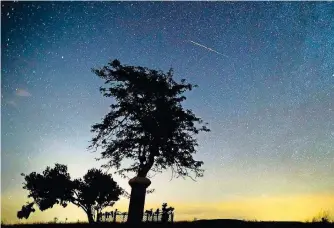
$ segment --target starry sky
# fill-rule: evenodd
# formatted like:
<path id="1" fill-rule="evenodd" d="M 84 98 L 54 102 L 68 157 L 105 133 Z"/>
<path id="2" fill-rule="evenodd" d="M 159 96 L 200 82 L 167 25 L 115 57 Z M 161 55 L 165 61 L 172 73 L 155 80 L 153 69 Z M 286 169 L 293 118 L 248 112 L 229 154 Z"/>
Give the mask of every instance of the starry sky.
<path id="1" fill-rule="evenodd" d="M 98 122 L 109 111 L 110 99 L 102 97 L 98 89 L 104 83 L 89 69 L 107 64 L 109 60 L 117 58 L 124 64 L 144 66 L 165 71 L 173 66 L 176 79 L 185 78 L 200 87 L 187 93 L 188 98 L 184 105 L 209 123 L 212 132 L 200 134 L 198 152 L 194 158 L 204 160 L 205 176 L 197 181 L 178 179 L 170 181 L 171 175 L 170 171 L 151 177 L 154 193 L 146 197 L 147 209 L 160 206 L 163 202 L 167 202 L 176 208 L 176 220 L 186 220 L 210 218 L 229 218 L 271 220 L 304 220 L 314 216 L 321 210 L 329 210 L 334 216 L 334 8 L 332 2 L 1 2 L 1 209 L 2 221 L 17 222 L 16 213 L 27 200 L 27 192 L 22 189 L 23 179 L 20 173 L 40 172 L 56 162 L 67 165 L 73 178 L 82 176 L 89 168 L 98 167 L 103 163 L 93 160 L 100 155 L 87 150 L 91 139 L 90 126 Z M 56 207 L 47 211 L 34 213 L 28 221 L 49 221 L 55 217 L 63 221 L 67 217 L 69 221 L 86 220 L 84 212 L 74 206 L 64 209 Z M 122 199 L 114 206 L 122 211 L 127 211 L 128 199 Z M 114 176 L 121 186 L 130 190 L 126 179 Z"/>

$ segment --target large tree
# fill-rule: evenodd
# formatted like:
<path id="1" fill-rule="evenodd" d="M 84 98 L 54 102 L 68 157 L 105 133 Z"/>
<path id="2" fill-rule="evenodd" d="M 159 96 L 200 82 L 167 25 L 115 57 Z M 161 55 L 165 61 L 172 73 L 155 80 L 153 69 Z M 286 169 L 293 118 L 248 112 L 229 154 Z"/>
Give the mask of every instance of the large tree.
<path id="1" fill-rule="evenodd" d="M 35 211 L 32 205 L 36 204 L 41 211 L 51 208 L 57 204 L 66 207 L 69 202 L 83 209 L 87 215 L 89 223 L 93 223 L 98 220 L 98 214 L 105 208 L 109 206 L 113 206 L 123 192 L 123 191 L 113 179 L 111 175 L 103 172 L 98 169 L 91 169 L 85 174 L 83 178 L 71 180 L 69 173 L 67 171 L 67 165 L 56 164 L 54 168 L 47 167 L 42 174 L 34 172 L 27 175 L 23 174 L 25 180 L 23 188 L 29 191 L 28 198 L 33 198 L 33 202 L 29 202 L 17 213 L 17 217 L 21 219 L 29 217 L 30 213 Z"/>
<path id="2" fill-rule="evenodd" d="M 109 161 L 103 166 L 117 169 L 119 174 L 124 175 L 128 172 L 134 172 L 137 177 L 146 178 L 149 171 L 158 172 L 171 168 L 175 177 L 191 177 L 191 173 L 196 177 L 203 176 L 202 161 L 194 160 L 193 155 L 196 151 L 197 141 L 194 136 L 201 131 L 209 131 L 205 124 L 191 110 L 183 108 L 181 104 L 186 98 L 183 93 L 198 85 L 187 84 L 185 78 L 178 82 L 173 79 L 173 72 L 171 68 L 167 73 L 138 66 L 122 65 L 119 60 L 114 60 L 107 65 L 99 69 L 91 69 L 94 73 L 105 81 L 105 87 L 99 88 L 104 97 L 110 97 L 114 99 L 110 112 L 103 118 L 101 123 L 93 125 L 91 131 L 95 134 L 89 148 L 102 150 L 100 159 L 105 159 Z M 131 164 L 126 167 L 121 167 L 122 160 L 132 160 Z M 130 204 L 134 193 L 132 190 Z M 130 205 L 129 210 L 129 220 L 131 209 Z M 137 216 L 137 221 L 142 216 Z"/>

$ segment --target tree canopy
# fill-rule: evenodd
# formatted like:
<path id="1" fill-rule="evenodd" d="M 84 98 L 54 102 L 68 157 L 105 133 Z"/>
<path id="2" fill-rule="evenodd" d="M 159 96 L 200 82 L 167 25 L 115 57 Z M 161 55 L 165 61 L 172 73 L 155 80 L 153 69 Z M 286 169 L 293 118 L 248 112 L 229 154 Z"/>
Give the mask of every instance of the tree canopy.
<path id="1" fill-rule="evenodd" d="M 69 173 L 67 171 L 67 165 L 55 164 L 54 168 L 47 167 L 42 174 L 34 172 L 27 175 L 23 174 L 25 180 L 23 188 L 29 191 L 28 198 L 33 198 L 33 202 L 27 203 L 17 214 L 18 219 L 28 218 L 31 213 L 35 211 L 32 205 L 36 204 L 41 211 L 51 208 L 55 205 L 58 204 L 64 207 L 71 203 L 83 209 L 87 215 L 89 223 L 92 223 L 97 220 L 98 214 L 105 208 L 109 206 L 113 206 L 123 192 L 123 189 L 119 187 L 110 174 L 105 173 L 98 169 L 90 169 L 82 178 L 71 180 Z"/>
<path id="2" fill-rule="evenodd" d="M 110 105 L 111 111 L 103 118 L 101 123 L 94 124 L 91 130 L 95 135 L 92 140 L 89 148 L 94 149 L 102 148 L 100 159 L 107 159 L 108 163 L 103 167 L 116 167 L 118 173 L 124 175 L 128 172 L 134 172 L 140 177 L 146 177 L 149 171 L 160 172 L 170 167 L 176 177 L 184 177 L 194 175 L 199 178 L 203 175 L 202 162 L 195 160 L 192 155 L 196 153 L 197 140 L 193 136 L 202 131 L 209 131 L 205 123 L 189 109 L 184 109 L 181 104 L 186 98 L 183 93 L 198 86 L 187 83 L 185 79 L 177 83 L 173 78 L 173 68 L 166 73 L 144 67 L 122 65 L 119 60 L 114 60 L 107 65 L 99 69 L 91 69 L 95 74 L 105 81 L 105 87 L 99 88 L 104 97 L 113 97 L 115 102 Z M 122 160 L 132 160 L 131 164 L 125 168 L 121 167 Z"/>

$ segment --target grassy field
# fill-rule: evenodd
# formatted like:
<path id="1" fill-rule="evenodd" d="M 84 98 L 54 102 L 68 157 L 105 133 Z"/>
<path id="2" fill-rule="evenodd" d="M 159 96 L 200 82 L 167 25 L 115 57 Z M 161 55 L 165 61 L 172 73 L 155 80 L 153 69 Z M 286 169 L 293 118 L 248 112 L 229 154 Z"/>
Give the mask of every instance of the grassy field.
<path id="1" fill-rule="evenodd" d="M 310 223 L 298 222 L 256 222 L 250 221 L 232 220 L 228 220 L 221 219 L 217 220 L 200 220 L 192 222 L 176 222 L 172 224 L 145 223 L 139 226 L 141 227 L 153 228 L 156 227 L 175 227 L 184 228 L 201 227 L 205 228 L 214 227 L 222 227 L 226 228 L 235 227 L 257 227 L 270 228 L 291 227 L 295 228 L 302 227 L 300 228 L 313 227 L 328 227 L 334 228 L 334 223 L 325 222 L 314 222 Z M 30 228 L 34 227 L 39 228 L 45 228 L 49 227 L 56 228 L 83 228 L 92 226 L 97 227 L 105 228 L 116 227 L 123 228 L 130 227 L 130 225 L 123 223 L 103 223 L 91 225 L 86 223 L 48 223 L 44 224 L 24 224 L 6 225 L 2 224 L 2 227 L 15 228 Z"/>

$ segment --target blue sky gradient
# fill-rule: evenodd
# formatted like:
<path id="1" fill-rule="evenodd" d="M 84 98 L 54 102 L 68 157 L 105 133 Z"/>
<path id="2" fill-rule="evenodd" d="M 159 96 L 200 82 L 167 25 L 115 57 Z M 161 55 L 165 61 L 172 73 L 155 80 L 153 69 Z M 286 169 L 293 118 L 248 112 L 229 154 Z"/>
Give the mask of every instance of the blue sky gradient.
<path id="1" fill-rule="evenodd" d="M 98 167 L 101 163 L 93 160 L 100 155 L 86 150 L 92 137 L 90 126 L 99 121 L 108 111 L 111 100 L 102 97 L 98 89 L 103 82 L 89 70 L 107 64 L 109 60 L 116 58 L 125 64 L 143 66 L 166 71 L 173 66 L 176 79 L 184 78 L 200 87 L 189 93 L 185 106 L 207 121 L 212 131 L 199 136 L 198 158 L 205 162 L 205 177 L 197 182 L 189 180 L 174 180 L 169 183 L 170 173 L 159 174 L 152 178 L 152 186 L 157 192 L 147 197 L 148 203 L 159 205 L 165 201 L 188 205 L 200 202 L 222 202 L 240 197 L 246 198 L 310 194 L 317 195 L 330 194 L 333 200 L 334 184 L 334 10 L 333 2 L 33 2 L 1 2 L 1 109 L 1 156 L 2 200 L 4 205 L 15 205 L 13 211 L 2 210 L 5 216 L 14 221 L 17 208 L 27 200 L 23 197 L 18 200 L 13 193 L 23 193 L 21 173 L 43 170 L 47 166 L 59 162 L 68 165 L 73 177 L 82 176 L 90 167 Z M 123 187 L 128 188 L 126 181 L 117 177 Z M 242 217 L 242 212 L 235 212 L 233 216 Z"/>

